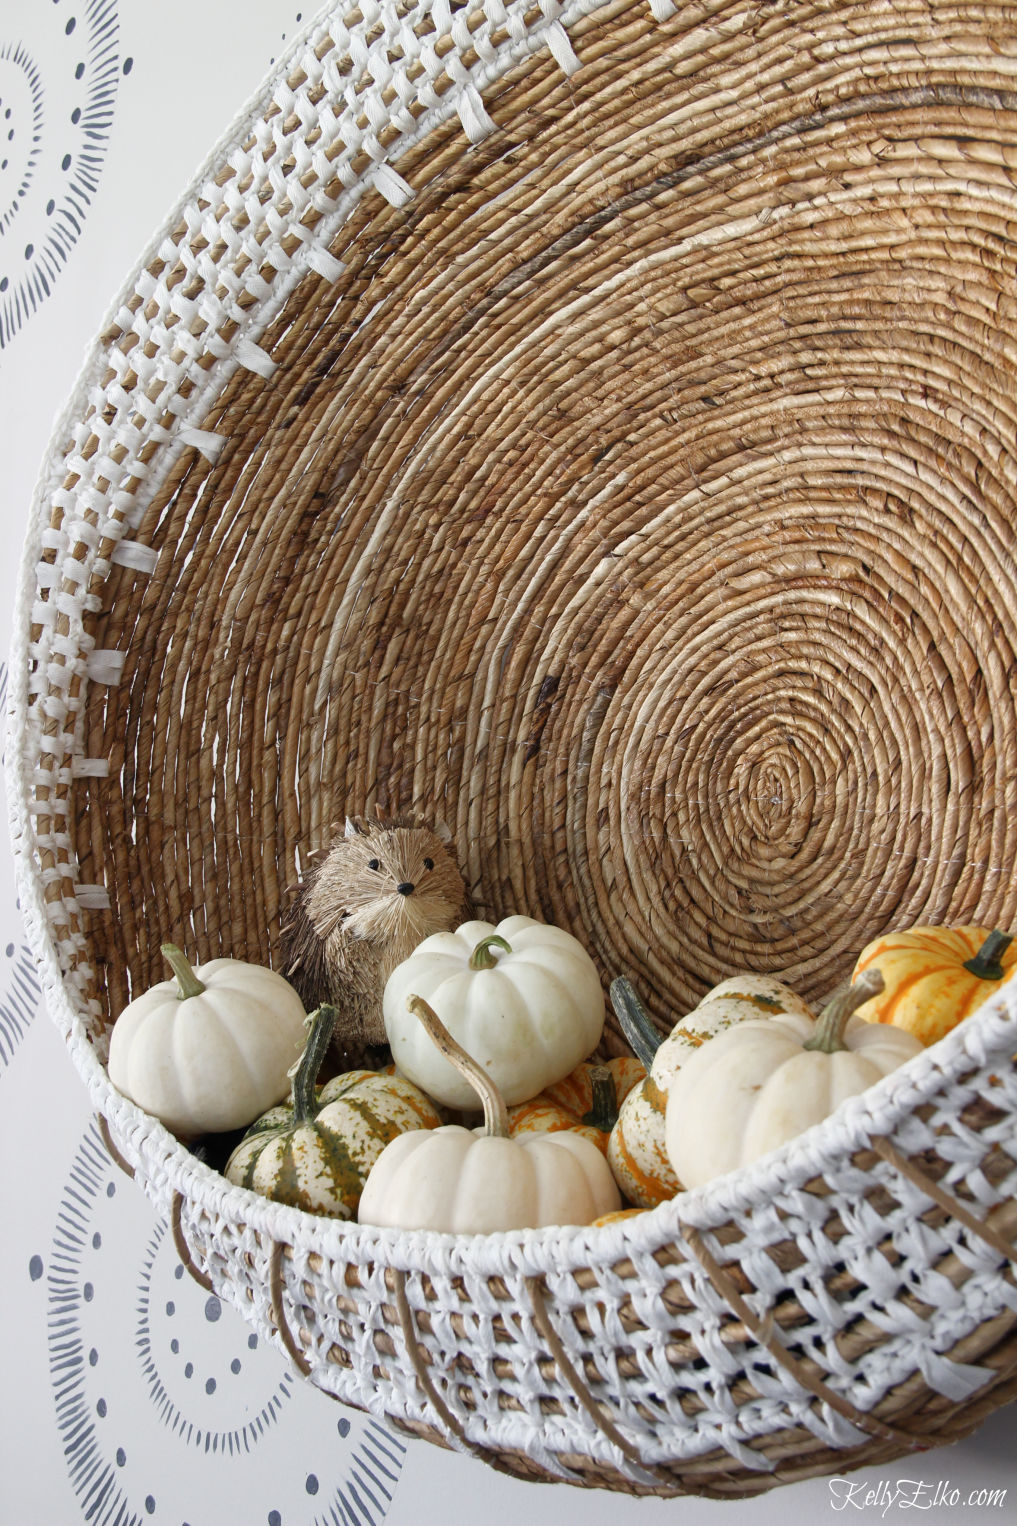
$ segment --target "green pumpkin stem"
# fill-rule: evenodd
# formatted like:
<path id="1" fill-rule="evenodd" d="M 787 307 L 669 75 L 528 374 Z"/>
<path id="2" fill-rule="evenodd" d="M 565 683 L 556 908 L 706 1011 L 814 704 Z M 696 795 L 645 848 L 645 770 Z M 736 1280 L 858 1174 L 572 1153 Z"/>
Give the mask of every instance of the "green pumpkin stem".
<path id="1" fill-rule="evenodd" d="M 324 1003 L 304 1020 L 309 1036 L 299 1061 L 290 1073 L 292 1077 L 292 1103 L 295 1126 L 312 1121 L 317 1113 L 317 1078 L 331 1043 L 337 1016 L 336 1008 Z"/>
<path id="2" fill-rule="evenodd" d="M 589 1071 L 592 1091 L 592 1104 L 590 1110 L 582 1116 L 581 1123 L 604 1133 L 610 1133 L 618 1119 L 619 1110 L 614 1076 L 606 1065 L 595 1065 Z"/>
<path id="3" fill-rule="evenodd" d="M 496 948 L 509 953 L 513 952 L 511 946 L 504 938 L 497 934 L 492 934 L 479 941 L 473 950 L 469 962 L 469 968 L 474 971 L 486 970 L 494 968 L 498 962 L 492 950 Z"/>
<path id="4" fill-rule="evenodd" d="M 662 1040 L 628 979 L 621 975 L 612 981 L 609 994 L 614 1011 L 624 1034 L 636 1058 L 642 1062 L 648 1072 Z"/>
<path id="5" fill-rule="evenodd" d="M 204 993 L 206 987 L 198 977 L 194 969 L 180 948 L 173 943 L 161 944 L 161 952 L 170 965 L 177 980 L 179 1000 L 186 1000 Z"/>
<path id="6" fill-rule="evenodd" d="M 503 1097 L 485 1070 L 457 1042 L 428 1003 L 417 995 L 411 995 L 407 1001 L 408 1010 L 418 1018 L 442 1055 L 463 1075 L 480 1097 L 484 1115 L 484 1131 L 485 1135 L 506 1138 L 510 1135 L 508 1110 Z"/>
<path id="7" fill-rule="evenodd" d="M 977 977 L 991 981 L 1001 981 L 1006 973 L 1001 962 L 1002 956 L 1013 940 L 1011 936 L 999 930 L 993 930 L 972 959 L 964 962 L 963 968 Z"/>
<path id="8" fill-rule="evenodd" d="M 813 1050 L 829 1054 L 845 1049 L 844 1032 L 848 1020 L 860 1006 L 884 990 L 884 981 L 880 971 L 874 967 L 863 973 L 853 985 L 838 989 L 821 1012 L 816 1024 L 816 1032 L 801 1046 L 807 1050 Z"/>

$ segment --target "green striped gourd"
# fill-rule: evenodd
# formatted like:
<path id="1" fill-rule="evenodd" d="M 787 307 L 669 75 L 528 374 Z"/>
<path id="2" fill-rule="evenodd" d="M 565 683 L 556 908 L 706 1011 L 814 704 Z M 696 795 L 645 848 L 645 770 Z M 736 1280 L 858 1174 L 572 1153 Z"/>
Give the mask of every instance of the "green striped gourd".
<path id="1" fill-rule="evenodd" d="M 443 1120 L 428 1097 L 397 1073 L 356 1070 L 336 1076 L 319 1089 L 314 1083 L 330 1044 L 336 1018 L 336 1009 L 325 1004 L 308 1018 L 309 1037 L 300 1061 L 294 1071 L 291 1102 L 273 1107 L 253 1123 L 228 1160 L 224 1173 L 229 1180 L 274 1200 L 318 1215 L 354 1219 L 367 1175 L 385 1146 L 404 1131 L 438 1127 Z"/>
<path id="2" fill-rule="evenodd" d="M 813 1015 L 801 997 L 775 977 L 751 972 L 727 978 L 708 992 L 697 1008 L 679 1020 L 663 1042 L 629 982 L 621 976 L 611 984 L 611 1001 L 628 1041 L 649 1072 L 645 1080 L 625 1097 L 608 1141 L 607 1158 L 624 1197 L 640 1208 L 653 1208 L 682 1189 L 667 1154 L 665 1142 L 665 1115 L 671 1082 L 686 1060 L 708 1040 L 746 1019 L 791 1012 Z"/>

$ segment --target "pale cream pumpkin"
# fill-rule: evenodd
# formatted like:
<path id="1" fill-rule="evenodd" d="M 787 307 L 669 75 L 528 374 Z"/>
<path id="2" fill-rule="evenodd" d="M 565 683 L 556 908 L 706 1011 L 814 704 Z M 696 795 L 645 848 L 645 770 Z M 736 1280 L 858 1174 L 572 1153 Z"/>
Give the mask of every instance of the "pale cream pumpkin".
<path id="1" fill-rule="evenodd" d="M 161 949 L 175 976 L 144 991 L 119 1014 L 111 1034 L 108 1071 L 113 1086 L 183 1139 L 242 1128 L 289 1091 L 289 1072 L 300 1058 L 305 1038 L 303 1004 L 293 987 L 280 975 L 268 968 L 224 957 L 193 968 L 178 947 L 168 943 Z"/>
<path id="2" fill-rule="evenodd" d="M 797 1012 L 776 1014 L 766 1019 L 747 1021 L 718 1036 L 689 1058 L 673 1078 L 666 1110 L 665 1143 L 673 1171 L 686 1188 L 693 1188 L 761 1157 L 830 1115 L 845 1098 L 857 1095 L 923 1050 L 919 1040 L 901 1029 L 868 1023 L 854 1014 L 858 1006 L 881 989 L 880 972 L 871 968 L 855 985 L 833 997 L 817 1021 Z"/>
<path id="3" fill-rule="evenodd" d="M 399 1070 L 443 1106 L 463 1111 L 477 1106 L 473 1088 L 438 1049 L 406 1007 L 409 996 L 417 995 L 428 1003 L 465 1051 L 484 1069 L 510 1106 L 527 1100 L 563 1077 L 597 1048 L 603 1029 L 605 1013 L 603 990 L 595 964 L 577 939 L 562 929 L 517 914 L 494 924 L 476 920 L 427 938 L 391 974 L 385 986 L 383 1005 L 385 1025 L 394 1060 Z"/>
<path id="4" fill-rule="evenodd" d="M 608 1161 L 626 1199 L 640 1208 L 651 1208 L 676 1194 L 681 1185 L 668 1156 L 665 1140 L 665 1117 L 669 1092 L 675 1076 L 700 1047 L 739 1023 L 784 1012 L 812 1016 L 806 1002 L 786 985 L 770 975 L 747 973 L 725 979 L 709 991 L 697 1008 L 678 1021 L 662 1043 L 630 983 L 621 976 L 611 986 L 611 999 L 625 1034 L 649 1071 L 645 1081 L 631 1090 L 623 1102 L 608 1142 Z"/>
<path id="5" fill-rule="evenodd" d="M 561 1225 L 584 1225 L 621 1207 L 621 1198 L 602 1152 L 573 1129 L 508 1138 L 507 1107 L 491 1080 L 453 1038 L 426 1002 L 411 996 L 410 1008 L 449 1063 L 456 1067 L 483 1103 L 485 1126 L 472 1131 L 456 1124 L 403 1134 L 386 1147 L 371 1170 L 360 1201 L 359 1221 L 378 1226 L 469 1234 Z"/>

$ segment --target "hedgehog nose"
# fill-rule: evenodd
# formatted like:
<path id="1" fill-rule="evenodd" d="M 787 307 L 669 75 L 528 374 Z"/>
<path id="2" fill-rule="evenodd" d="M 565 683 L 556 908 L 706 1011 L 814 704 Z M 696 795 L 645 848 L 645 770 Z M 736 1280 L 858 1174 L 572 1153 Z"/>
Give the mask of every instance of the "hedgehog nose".
<path id="1" fill-rule="evenodd" d="M 414 891 L 415 887 L 413 883 L 409 882 L 402 882 L 397 885 L 397 892 L 403 895 L 409 895 Z"/>

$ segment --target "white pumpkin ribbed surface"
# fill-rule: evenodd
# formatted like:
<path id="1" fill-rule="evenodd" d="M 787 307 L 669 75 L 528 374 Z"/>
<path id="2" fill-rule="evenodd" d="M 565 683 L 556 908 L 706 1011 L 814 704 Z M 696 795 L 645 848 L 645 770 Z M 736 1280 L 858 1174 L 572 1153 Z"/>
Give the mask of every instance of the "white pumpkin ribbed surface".
<path id="1" fill-rule="evenodd" d="M 511 1139 L 450 1125 L 404 1134 L 387 1145 L 370 1173 L 360 1202 L 359 1221 L 378 1226 L 469 1234 L 560 1225 L 583 1225 L 620 1207 L 621 1198 L 603 1155 L 591 1141 L 569 1130 Z"/>
<path id="2" fill-rule="evenodd" d="M 563 930 L 517 914 L 499 922 L 469 921 L 454 931 L 429 937 L 388 977 L 383 1002 L 385 1024 L 393 1058 L 400 1071 L 443 1106 L 476 1111 L 479 1102 L 471 1086 L 439 1052 L 406 1004 L 414 994 L 429 1003 L 457 1042 L 487 1072 L 509 1106 L 525 1101 L 567 1074 L 596 1048 L 603 1030 L 605 1013 L 603 992 L 597 968 L 578 940 Z M 491 968 L 471 969 L 471 959 L 477 946 L 492 937 L 503 939 L 510 949 L 493 948 Z"/>
<path id="3" fill-rule="evenodd" d="M 205 987 L 204 992 L 181 999 L 175 980 L 159 982 L 132 1001 L 117 1018 L 110 1040 L 109 1076 L 119 1091 L 182 1138 L 244 1127 L 288 1093 L 290 1068 L 299 1060 L 306 1039 L 304 1007 L 295 990 L 276 972 L 237 960 L 217 959 L 197 967 L 194 973 Z"/>

